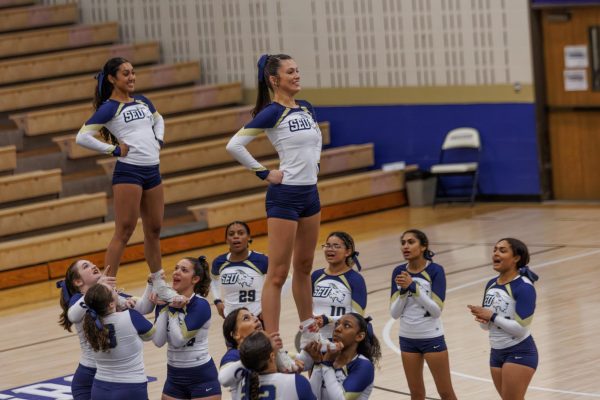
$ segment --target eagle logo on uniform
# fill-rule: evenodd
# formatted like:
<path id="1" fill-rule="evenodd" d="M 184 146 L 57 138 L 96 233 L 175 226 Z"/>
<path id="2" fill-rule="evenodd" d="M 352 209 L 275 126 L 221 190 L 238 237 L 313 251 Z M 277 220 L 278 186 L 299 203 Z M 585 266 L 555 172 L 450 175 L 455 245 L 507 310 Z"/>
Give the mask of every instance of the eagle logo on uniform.
<path id="1" fill-rule="evenodd" d="M 508 309 L 509 303 L 503 299 L 499 293 L 494 293 L 494 296 L 492 300 L 492 306 L 496 312 L 506 312 Z"/>
<path id="2" fill-rule="evenodd" d="M 237 282 L 240 286 L 244 287 L 245 286 L 251 287 L 253 283 L 254 279 L 254 278 L 249 275 L 245 272 L 241 270 L 237 270 L 238 274 Z"/>
<path id="3" fill-rule="evenodd" d="M 346 295 L 342 290 L 338 288 L 335 284 L 331 283 L 330 286 L 331 290 L 329 294 L 329 297 L 333 300 L 331 301 L 336 301 L 340 303 L 342 303 L 346 296 Z"/>

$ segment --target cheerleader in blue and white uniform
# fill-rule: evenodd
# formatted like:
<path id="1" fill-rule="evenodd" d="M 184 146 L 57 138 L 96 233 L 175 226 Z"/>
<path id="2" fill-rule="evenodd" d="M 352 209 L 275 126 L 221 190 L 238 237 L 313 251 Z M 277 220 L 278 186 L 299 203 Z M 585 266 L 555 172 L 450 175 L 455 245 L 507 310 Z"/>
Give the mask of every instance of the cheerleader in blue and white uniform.
<path id="1" fill-rule="evenodd" d="M 90 400 L 93 381 L 96 371 L 96 364 L 93 351 L 86 339 L 83 330 L 83 321 L 87 308 L 84 302 L 84 296 L 89 288 L 98 283 L 104 283 L 114 287 L 116 283 L 116 278 L 105 275 L 109 267 L 107 267 L 102 274 L 97 266 L 90 261 L 81 259 L 73 262 L 67 269 L 64 280 L 57 281 L 57 287 L 61 289 L 60 303 L 62 310 L 59 323 L 63 328 L 70 332 L 73 325 L 75 326 L 79 339 L 81 350 L 80 361 L 71 383 L 71 392 L 75 400 Z M 132 308 L 143 314 L 151 312 L 154 306 L 149 298 L 153 288 L 149 284 L 140 299 L 120 294 L 119 301 L 121 309 Z"/>
<path id="2" fill-rule="evenodd" d="M 118 295 L 114 289 L 104 284 L 96 284 L 87 290 L 84 299 L 87 308 L 83 323 L 83 330 L 87 341 L 93 350 L 97 369 L 92 387 L 91 400 L 144 400 L 148 399 L 147 386 L 147 379 L 144 368 L 142 340 L 151 340 L 154 330 L 153 324 L 136 311 L 131 309 L 121 312 L 117 311 Z"/>
<path id="3" fill-rule="evenodd" d="M 358 313 L 348 313 L 336 321 L 333 333 L 333 342 L 341 344 L 335 349 L 330 349 L 323 354 L 319 343 L 315 341 L 310 343 L 305 349 L 313 359 L 314 365 L 310 379 L 312 390 L 318 400 L 368 400 L 374 386 L 375 368 L 381 356 L 381 351 L 378 339 L 374 334 L 370 317 L 366 319 Z"/>
<path id="4" fill-rule="evenodd" d="M 268 257 L 261 253 L 248 249 L 252 240 L 249 226 L 243 221 L 234 221 L 227 225 L 225 232 L 226 242 L 229 246 L 229 252 L 221 255 L 214 259 L 211 270 L 211 292 L 219 314 L 224 318 L 232 311 L 241 307 L 246 307 L 252 313 L 257 316 L 261 314 L 261 298 L 263 285 L 268 266 Z"/>
<path id="5" fill-rule="evenodd" d="M 324 339 L 331 339 L 335 323 L 342 316 L 353 311 L 363 316 L 367 305 L 367 288 L 363 276 L 352 268 L 355 264 L 359 272 L 361 267 L 357 257 L 359 253 L 355 249 L 354 239 L 347 232 L 331 232 L 322 246 L 328 266 L 314 271 L 311 275 L 313 299 L 313 312 L 320 327 L 319 332 Z M 301 343 L 302 349 L 305 344 Z"/>
<path id="6" fill-rule="evenodd" d="M 243 392 L 242 399 L 249 400 L 269 399 L 278 400 L 314 400 L 315 398 L 308 380 L 302 374 L 286 374 L 277 372 L 275 357 L 278 344 L 263 331 L 257 331 L 246 337 L 240 345 L 239 352 L 242 365 L 247 369 L 243 371 L 243 378 L 239 389 Z"/>
<path id="7" fill-rule="evenodd" d="M 493 269 L 500 274 L 486 284 L 483 302 L 483 306 L 467 306 L 483 330 L 488 330 L 491 348 L 490 359 L 491 375 L 495 386 L 502 399 L 524 399 L 526 391 L 538 365 L 538 350 L 529 330 L 534 314 L 536 302 L 536 292 L 533 284 L 539 277 L 528 268 L 529 258 L 528 248 L 522 241 L 512 238 L 504 238 L 497 242 L 493 250 Z"/>
<path id="8" fill-rule="evenodd" d="M 97 76 L 94 103 L 95 112 L 82 127 L 76 137 L 77 144 L 100 153 L 118 157 L 112 179 L 115 216 L 115 232 L 107 248 L 105 256 L 105 265 L 111 265 L 111 275 L 116 276 L 123 252 L 141 216 L 144 233 L 144 254 L 149 266 L 152 277 L 154 290 L 162 300 L 170 302 L 177 293 L 167 286 L 162 278 L 164 272 L 161 265 L 160 234 L 164 211 L 164 194 L 159 168 L 159 155 L 164 139 L 164 121 L 150 100 L 140 94 L 134 94 L 135 82 L 135 72 L 131 63 L 120 57 L 109 59 Z M 98 140 L 95 136 L 99 130 L 105 141 Z"/>
<path id="9" fill-rule="evenodd" d="M 322 143 L 322 138 L 312 105 L 305 101 L 297 100 L 293 97 L 300 91 L 300 76 L 297 64 L 288 54 L 271 55 L 263 54 L 258 61 L 258 94 L 252 120 L 232 137 L 227 146 L 227 151 L 242 164 L 269 183 L 266 198 L 266 209 L 268 229 L 268 246 L 269 264 L 262 295 L 262 316 L 266 332 L 278 332 L 281 307 L 281 293 L 291 265 L 293 264 L 292 289 L 300 321 L 301 330 L 305 336 L 313 336 L 318 328 L 313 318 L 310 277 L 320 224 L 320 203 L 317 184 Z M 264 130 L 278 153 L 280 162 L 279 169 L 269 171 L 247 151 L 246 146 Z M 278 355 L 278 363 L 282 369 L 293 369 L 293 361 L 281 350 Z M 269 90 L 273 92 L 272 102 Z"/>
<path id="10" fill-rule="evenodd" d="M 217 400 L 221 398 L 221 388 L 219 384 L 217 370 L 208 350 L 208 335 L 211 322 L 211 307 L 205 297 L 208 293 L 211 280 L 208 263 L 205 256 L 199 258 L 187 257 L 178 261 L 173 272 L 173 288 L 180 295 L 190 300 L 181 308 L 177 308 L 165 306 L 158 306 L 156 310 L 156 332 L 153 339 L 154 343 L 160 347 L 168 342 L 167 361 L 167 376 L 163 391 L 163 400 L 178 399 L 196 399 Z"/>
<path id="11" fill-rule="evenodd" d="M 432 261 L 433 253 L 429 248 L 428 237 L 421 231 L 413 229 L 404 232 L 401 237 L 401 245 L 403 256 L 407 263 L 397 266 L 392 273 L 391 282 L 391 297 L 390 314 L 395 319 L 400 319 L 400 327 L 399 338 L 402 361 L 412 399 L 424 399 L 426 394 L 423 378 L 423 362 L 426 361 L 434 379 L 438 393 L 443 400 L 456 400 L 451 380 L 448 354 L 441 317 L 446 291 L 446 278 L 442 266 Z"/>

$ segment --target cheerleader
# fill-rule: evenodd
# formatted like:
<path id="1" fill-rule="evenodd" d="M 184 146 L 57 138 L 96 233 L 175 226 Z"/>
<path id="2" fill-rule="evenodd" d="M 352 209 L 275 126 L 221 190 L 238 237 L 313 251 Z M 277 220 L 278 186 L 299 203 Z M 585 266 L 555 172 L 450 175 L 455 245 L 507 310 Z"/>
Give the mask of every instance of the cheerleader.
<path id="1" fill-rule="evenodd" d="M 242 398 L 246 400 L 259 400 L 260 398 L 278 400 L 314 400 L 315 396 L 307 379 L 302 374 L 288 374 L 278 373 L 275 359 L 277 348 L 280 344 L 276 343 L 265 332 L 259 331 L 251 334 L 244 339 L 240 346 L 239 352 L 242 365 L 246 367 L 241 387 L 244 393 Z"/>
<path id="2" fill-rule="evenodd" d="M 350 312 L 355 312 L 363 316 L 367 303 L 367 291 L 365 281 L 360 273 L 351 268 L 355 265 L 360 272 L 361 267 L 357 257 L 360 253 L 356 252 L 353 238 L 347 232 L 331 232 L 322 247 L 328 266 L 314 271 L 311 276 L 312 286 L 313 311 L 316 316 L 316 320 L 320 328 L 319 332 L 324 339 L 331 339 L 335 323 L 342 316 Z M 301 343 L 302 349 L 306 343 Z"/>
<path id="3" fill-rule="evenodd" d="M 313 318 L 311 292 L 311 272 L 319 231 L 321 210 L 317 184 L 322 143 L 322 138 L 312 104 L 294 98 L 300 90 L 300 74 L 296 63 L 289 55 L 281 54 L 273 55 L 263 54 L 258 61 L 258 86 L 256 106 L 253 112 L 253 119 L 233 136 L 227 145 L 227 151 L 236 159 L 259 177 L 269 183 L 266 196 L 269 266 L 262 293 L 262 316 L 267 332 L 279 332 L 282 290 L 292 263 L 293 267 L 292 289 L 303 336 L 313 337 L 318 328 Z M 248 152 L 246 146 L 264 130 L 277 151 L 280 159 L 279 169 L 269 171 Z M 278 364 L 285 369 L 294 368 L 294 362 L 282 350 L 278 355 Z M 271 100 L 270 90 L 274 94 Z"/>
<path id="4" fill-rule="evenodd" d="M 429 248 L 428 237 L 420 230 L 412 229 L 402 233 L 401 244 L 404 259 L 408 262 L 394 268 L 391 280 L 391 316 L 395 319 L 400 319 L 400 332 L 399 337 L 402 361 L 412 399 L 417 400 L 425 399 L 425 387 L 423 379 L 423 363 L 426 361 L 434 379 L 438 393 L 443 400 L 456 400 L 451 381 L 448 353 L 441 318 L 446 289 L 446 282 L 444 270 L 439 264 L 432 262 L 433 253 Z"/>
<path id="5" fill-rule="evenodd" d="M 330 349 L 323 355 L 319 342 L 312 342 L 305 348 L 313 359 L 314 365 L 310 379 L 310 384 L 317 399 L 330 400 L 343 400 L 347 399 L 358 400 L 368 399 L 373 389 L 375 366 L 381 357 L 381 351 L 378 339 L 374 334 L 370 321 L 370 316 L 366 319 L 358 313 L 348 313 L 336 321 L 333 333 L 333 341 L 339 344 L 336 350 Z"/>
<path id="6" fill-rule="evenodd" d="M 261 312 L 261 296 L 264 280 L 268 265 L 268 259 L 266 255 L 250 250 L 249 245 L 252 241 L 249 227 L 245 222 L 235 221 L 226 226 L 225 240 L 229 246 L 229 252 L 218 256 L 213 262 L 211 272 L 211 290 L 218 313 L 224 318 L 233 310 L 244 306 L 253 314 L 259 316 Z"/>
<path id="7" fill-rule="evenodd" d="M 162 300 L 171 302 L 176 294 L 161 278 L 163 272 L 161 264 L 160 235 L 164 211 L 164 193 L 159 167 L 159 155 L 164 139 L 164 121 L 150 100 L 140 94 L 134 94 L 135 84 L 135 72 L 132 64 L 123 58 L 118 57 L 108 60 L 96 77 L 97 83 L 94 93 L 94 105 L 95 112 L 82 127 L 76 137 L 77 144 L 99 153 L 119 157 L 113 173 L 112 188 L 114 201 L 115 231 L 106 251 L 104 264 L 112 266 L 111 275 L 116 277 L 122 254 L 141 216 L 144 234 L 144 254 L 149 266 L 152 277 L 154 290 Z M 104 141 L 98 140 L 95 136 L 99 130 Z"/>
<path id="8" fill-rule="evenodd" d="M 504 238 L 497 242 L 493 250 L 493 268 L 499 275 L 490 280 L 485 287 L 483 306 L 468 306 L 476 321 L 480 323 L 481 329 L 488 330 L 491 348 L 490 361 L 491 374 L 495 387 L 502 399 L 524 399 L 526 391 L 538 365 L 538 350 L 529 330 L 535 310 L 536 292 L 533 284 L 539 277 L 528 268 L 529 254 L 527 246 L 519 240 L 512 238 Z"/>
<path id="9" fill-rule="evenodd" d="M 158 306 L 156 310 L 155 334 L 153 341 L 159 348 L 168 342 L 167 361 L 167 377 L 164 385 L 162 399 L 166 400 L 181 399 L 196 399 L 217 400 L 221 398 L 221 392 L 216 367 L 208 351 L 208 335 L 210 326 L 211 308 L 205 297 L 209 293 L 210 279 L 209 267 L 205 256 L 198 258 L 187 257 L 178 261 L 174 269 L 172 287 L 181 296 L 190 300 L 180 308 Z"/>
<path id="10" fill-rule="evenodd" d="M 147 379 L 144 368 L 142 340 L 150 340 L 154 332 L 153 325 L 135 310 L 117 311 L 118 295 L 114 289 L 104 284 L 96 284 L 88 289 L 84 297 L 84 301 L 87 308 L 83 323 L 83 330 L 87 341 L 93 350 L 97 369 L 92 385 L 91 400 L 144 400 L 148 399 L 147 388 Z"/>
<path id="11" fill-rule="evenodd" d="M 96 370 L 96 365 L 93 351 L 85 338 L 83 330 L 83 321 L 87 308 L 84 302 L 84 296 L 89 288 L 98 283 L 103 283 L 114 287 L 116 283 L 116 278 L 105 275 L 111 267 L 106 267 L 103 274 L 92 262 L 86 260 L 75 260 L 67 269 L 64 280 L 57 281 L 57 287 L 61 289 L 60 304 L 62 311 L 58 323 L 66 330 L 71 332 L 71 328 L 74 324 L 79 338 L 81 352 L 79 364 L 71 382 L 71 392 L 75 400 L 89 400 L 91 396 L 91 389 Z M 152 291 L 151 286 L 147 286 L 144 294 L 141 299 L 120 295 L 119 302 L 122 309 L 134 308 L 139 312 L 144 314 L 152 311 L 153 305 L 148 298 Z"/>

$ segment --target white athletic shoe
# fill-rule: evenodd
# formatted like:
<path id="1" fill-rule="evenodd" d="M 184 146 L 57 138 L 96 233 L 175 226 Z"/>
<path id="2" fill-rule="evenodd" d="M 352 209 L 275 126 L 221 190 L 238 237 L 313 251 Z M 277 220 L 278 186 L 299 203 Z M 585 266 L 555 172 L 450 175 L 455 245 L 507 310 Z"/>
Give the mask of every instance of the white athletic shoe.
<path id="1" fill-rule="evenodd" d="M 153 292 L 157 295 L 159 299 L 168 303 L 172 302 L 175 297 L 180 295 L 176 291 L 166 284 L 166 282 L 162 279 L 157 279 L 153 281 Z"/>
<path id="2" fill-rule="evenodd" d="M 279 349 L 276 355 L 276 361 L 277 371 L 285 373 L 292 372 L 296 372 L 297 366 L 292 359 L 284 349 Z"/>

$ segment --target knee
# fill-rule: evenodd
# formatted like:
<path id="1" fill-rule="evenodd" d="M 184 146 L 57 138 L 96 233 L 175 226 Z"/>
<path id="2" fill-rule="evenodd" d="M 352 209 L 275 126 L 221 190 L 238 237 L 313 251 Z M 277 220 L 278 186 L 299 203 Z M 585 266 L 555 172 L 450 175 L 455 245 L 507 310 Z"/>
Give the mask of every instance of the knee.
<path id="1" fill-rule="evenodd" d="M 135 230 L 136 226 L 136 224 L 124 223 L 126 224 L 120 224 L 116 227 L 114 237 L 118 240 L 124 243 L 127 243 Z"/>
<path id="2" fill-rule="evenodd" d="M 152 225 L 144 227 L 144 236 L 149 239 L 158 239 L 160 238 L 161 226 L 160 224 L 155 224 L 157 225 Z"/>
<path id="3" fill-rule="evenodd" d="M 272 275 L 268 277 L 268 279 L 269 283 L 279 289 L 281 289 L 284 285 L 286 281 L 287 277 L 287 275 L 281 274 L 272 274 Z"/>
<path id="4" fill-rule="evenodd" d="M 310 277 L 312 270 L 313 263 L 313 259 L 309 259 L 303 259 L 297 260 L 294 262 L 293 271 L 294 275 L 299 277 L 308 276 Z"/>

